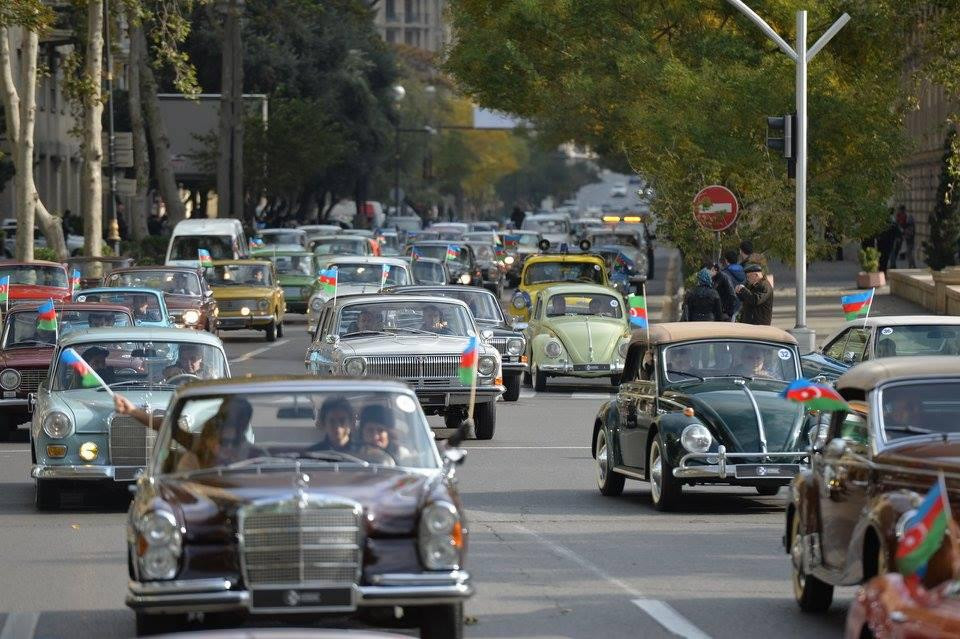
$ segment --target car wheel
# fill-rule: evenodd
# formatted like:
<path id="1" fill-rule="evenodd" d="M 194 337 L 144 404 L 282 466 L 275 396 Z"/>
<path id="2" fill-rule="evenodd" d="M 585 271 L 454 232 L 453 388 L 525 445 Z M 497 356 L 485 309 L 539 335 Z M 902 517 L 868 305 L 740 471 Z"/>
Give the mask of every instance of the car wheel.
<path id="1" fill-rule="evenodd" d="M 277 325 L 275 321 L 271 319 L 271 323 L 267 327 L 265 333 L 267 342 L 272 342 L 276 341 L 277 337 Z"/>
<path id="2" fill-rule="evenodd" d="M 756 489 L 757 493 L 762 496 L 773 496 L 778 494 L 780 489 L 780 485 L 775 485 L 773 486 L 757 486 Z"/>
<path id="3" fill-rule="evenodd" d="M 599 428 L 594 447 L 594 454 L 597 465 L 597 483 L 601 494 L 605 496 L 618 496 L 624 491 L 625 477 L 613 471 L 613 467 L 610 450 L 607 443 L 605 429 Z"/>
<path id="4" fill-rule="evenodd" d="M 48 511 L 58 509 L 60 504 L 59 491 L 60 486 L 51 480 L 41 480 L 37 479 L 35 483 L 35 505 L 38 511 Z"/>
<path id="5" fill-rule="evenodd" d="M 792 582 L 795 599 L 803 612 L 821 613 L 826 612 L 832 603 L 834 587 L 813 576 L 805 574 L 803 563 L 803 541 L 800 531 L 800 517 L 799 513 L 794 513 L 791 528 L 791 546 L 790 546 Z"/>
<path id="6" fill-rule="evenodd" d="M 463 603 L 429 606 L 420 608 L 420 639 L 462 639 L 464 626 Z"/>
<path id="7" fill-rule="evenodd" d="M 679 502 L 682 491 L 682 486 L 673 475 L 673 468 L 665 454 L 665 447 L 659 434 L 651 444 L 649 457 L 648 468 L 651 490 L 651 498 L 656 509 L 666 511 L 673 509 Z"/>
<path id="8" fill-rule="evenodd" d="M 491 440 L 494 436 L 496 425 L 496 401 L 477 404 L 474 409 L 474 425 L 475 435 L 478 440 Z"/>
<path id="9" fill-rule="evenodd" d="M 532 367 L 533 387 L 536 392 L 541 392 L 546 391 L 547 385 L 547 379 L 546 374 L 541 372 L 535 365 Z"/>
<path id="10" fill-rule="evenodd" d="M 622 374 L 613 374 L 610 378 L 612 386 L 615 388 L 619 388 L 622 378 Z"/>
<path id="11" fill-rule="evenodd" d="M 147 636 L 172 633 L 176 632 L 186 625 L 187 620 L 187 616 L 183 614 L 150 614 L 142 612 L 135 612 L 136 624 L 136 636 Z"/>
<path id="12" fill-rule="evenodd" d="M 503 395 L 504 401 L 513 402 L 519 398 L 521 382 L 521 376 L 518 374 L 514 375 L 511 375 L 504 378 L 505 391 Z"/>

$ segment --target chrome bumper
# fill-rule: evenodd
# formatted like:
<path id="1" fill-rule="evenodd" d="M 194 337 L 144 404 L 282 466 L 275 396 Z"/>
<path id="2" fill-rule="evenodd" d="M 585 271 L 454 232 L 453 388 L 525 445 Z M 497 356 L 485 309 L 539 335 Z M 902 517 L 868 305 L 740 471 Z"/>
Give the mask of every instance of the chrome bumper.
<path id="1" fill-rule="evenodd" d="M 32 479 L 69 480 L 87 481 L 92 480 L 107 480 L 127 482 L 134 481 L 143 469 L 139 467 L 119 467 L 104 465 L 38 465 L 32 465 L 31 474 Z M 117 478 L 119 469 L 121 477 Z"/>
<path id="2" fill-rule="evenodd" d="M 717 452 L 697 453 L 688 453 L 681 458 L 680 465 L 672 470 L 674 477 L 682 479 L 714 479 L 734 481 L 740 480 L 750 482 L 770 480 L 788 481 L 808 463 L 808 454 L 804 452 L 730 453 L 721 444 Z M 739 459 L 761 459 L 765 461 L 739 465 L 728 461 Z M 704 464 L 690 464 L 691 461 L 707 462 Z M 748 474 L 741 472 L 749 468 L 752 472 Z M 780 459 L 787 463 L 774 461 Z"/>
<path id="3" fill-rule="evenodd" d="M 437 408 L 449 406 L 469 405 L 470 397 L 470 388 L 458 387 L 423 388 L 411 385 L 422 407 L 427 408 Z M 493 401 L 505 392 L 505 387 L 501 385 L 478 385 L 476 389 L 476 402 Z"/>
<path id="4" fill-rule="evenodd" d="M 616 363 L 610 364 L 608 368 L 600 370 L 575 370 L 575 365 L 568 362 L 558 364 L 543 364 L 538 366 L 539 370 L 546 373 L 576 376 L 604 376 L 622 372 L 623 368 L 623 363 Z M 602 363 L 595 363 L 598 365 L 607 365 Z M 590 366 L 588 365 L 576 365 L 577 366 Z"/>
<path id="5" fill-rule="evenodd" d="M 27 406 L 28 406 L 29 402 L 28 398 L 7 398 L 5 399 L 0 399 L 0 407 Z"/>
<path id="6" fill-rule="evenodd" d="M 529 365 L 525 362 L 511 362 L 503 361 L 501 364 L 502 373 L 512 373 L 529 372 Z"/>
<path id="7" fill-rule="evenodd" d="M 219 319 L 218 327 L 223 330 L 229 330 L 251 328 L 261 324 L 265 325 L 270 323 L 274 319 L 272 315 L 261 316 L 259 315 L 251 315 L 243 317 L 225 317 L 221 315 Z"/>
<path id="8" fill-rule="evenodd" d="M 230 579 L 212 578 L 213 579 L 178 580 L 159 582 L 145 582 L 129 581 L 125 604 L 135 610 L 155 613 L 208 612 L 243 610 L 256 614 L 257 610 L 251 607 L 252 593 Z M 471 597 L 474 593 L 469 572 L 460 570 L 442 573 L 403 573 L 374 575 L 372 585 L 354 585 L 356 606 L 412 606 L 456 603 Z M 301 611 L 291 607 L 290 613 L 295 614 Z M 278 614 L 274 608 L 268 614 Z"/>

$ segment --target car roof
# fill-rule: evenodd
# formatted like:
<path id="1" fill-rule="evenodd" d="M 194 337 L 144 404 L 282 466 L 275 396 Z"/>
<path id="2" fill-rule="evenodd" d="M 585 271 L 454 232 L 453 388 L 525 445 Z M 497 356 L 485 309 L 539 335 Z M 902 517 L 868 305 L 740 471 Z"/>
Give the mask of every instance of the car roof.
<path id="1" fill-rule="evenodd" d="M 71 333 L 60 338 L 60 344 L 65 347 L 77 344 L 96 343 L 108 340 L 153 341 L 189 342 L 209 345 L 222 349 L 222 343 L 219 338 L 205 331 L 167 327 L 153 327 L 135 326 L 133 327 L 109 327 L 88 329 Z"/>
<path id="2" fill-rule="evenodd" d="M 388 302 L 393 303 L 409 301 L 412 302 L 436 302 L 454 304 L 467 308 L 467 304 L 458 299 L 449 297 L 425 295 L 401 294 L 391 294 L 369 294 L 338 298 L 337 306 L 341 306 L 340 301 L 342 298 L 344 302 L 343 306 L 359 303 Z"/>
<path id="3" fill-rule="evenodd" d="M 544 297 L 555 294 L 574 294 L 578 293 L 591 294 L 602 294 L 617 297 L 621 297 L 618 291 L 609 287 L 599 284 L 574 282 L 576 283 L 562 283 L 552 284 L 541 289 L 539 295 Z"/>
<path id="4" fill-rule="evenodd" d="M 188 230 L 193 233 L 207 229 L 214 230 L 221 230 L 227 228 L 232 230 L 241 226 L 240 220 L 233 218 L 221 218 L 215 219 L 205 218 L 203 219 L 188 219 L 182 220 L 174 227 L 173 234 L 180 235 L 182 230 Z"/>
<path id="5" fill-rule="evenodd" d="M 316 243 L 321 243 L 329 241 L 336 241 L 351 240 L 359 242 L 362 241 L 366 241 L 372 238 L 354 234 L 338 233 L 339 234 L 328 236 L 321 236 L 310 241 Z"/>
<path id="6" fill-rule="evenodd" d="M 142 287 L 123 286 L 115 287 L 102 287 L 96 287 L 83 289 L 79 289 L 74 293 L 85 295 L 95 293 L 111 293 L 128 292 L 138 294 L 151 294 L 160 297 L 164 297 L 164 292 L 157 289 Z"/>
<path id="7" fill-rule="evenodd" d="M 195 274 L 199 276 L 199 267 L 168 265 L 159 264 L 157 265 L 140 265 L 113 269 L 110 273 L 124 273 L 131 272 L 154 271 L 170 271 Z"/>
<path id="8" fill-rule="evenodd" d="M 344 264 L 372 264 L 379 265 L 384 264 L 401 266 L 405 267 L 409 266 L 409 262 L 401 258 L 389 256 L 343 256 L 326 255 L 322 256 L 318 256 L 322 263 L 328 263 L 332 262 Z"/>
<path id="9" fill-rule="evenodd" d="M 257 231 L 257 235 L 270 234 L 283 233 L 292 232 L 290 233 L 304 234 L 307 232 L 300 228 L 268 228 L 266 229 L 262 229 Z"/>
<path id="10" fill-rule="evenodd" d="M 866 320 L 858 319 L 847 322 L 846 326 L 862 327 L 864 325 L 873 327 L 878 326 L 898 326 L 921 325 L 960 325 L 960 316 L 922 315 L 899 315 L 895 316 L 876 316 L 867 318 Z"/>
<path id="11" fill-rule="evenodd" d="M 409 260 L 404 259 L 404 262 L 408 262 L 412 265 L 413 262 L 425 262 L 435 264 L 444 265 L 445 261 L 438 258 L 426 257 L 419 257 L 415 260 Z"/>
<path id="12" fill-rule="evenodd" d="M 496 297 L 492 291 L 475 286 L 459 285 L 419 285 L 415 284 L 390 287 L 390 291 L 398 295 L 404 294 L 409 295 L 414 295 L 419 292 L 434 291 L 444 291 L 438 294 L 442 296 L 448 292 L 460 292 L 471 293 L 481 295 L 488 295 Z"/>
<path id="13" fill-rule="evenodd" d="M 332 390 L 344 392 L 357 391 L 385 391 L 412 395 L 413 391 L 405 384 L 390 378 L 364 377 L 360 378 L 344 377 L 331 377 L 327 378 L 310 375 L 292 375 L 258 376 L 248 375 L 246 376 L 212 380 L 194 381 L 181 386 L 177 393 L 177 397 L 182 398 L 207 395 L 211 393 L 222 393 L 251 394 L 275 392 L 300 392 L 312 390 Z"/>
<path id="14" fill-rule="evenodd" d="M 834 385 L 839 389 L 856 389 L 867 392 L 886 382 L 906 378 L 921 378 L 955 376 L 960 377 L 960 360 L 955 356 L 905 356 L 874 359 L 856 365 L 841 375 Z"/>
<path id="15" fill-rule="evenodd" d="M 525 267 L 533 263 L 550 261 L 557 262 L 570 261 L 577 262 L 604 261 L 602 256 L 586 253 L 543 253 L 529 256 L 524 263 Z"/>
<path id="16" fill-rule="evenodd" d="M 213 260 L 213 266 L 239 265 L 255 265 L 270 266 L 273 264 L 269 260 L 245 259 L 232 259 L 228 260 Z"/>
<path id="17" fill-rule="evenodd" d="M 130 308 L 125 306 L 113 304 L 107 304 L 96 302 L 54 302 L 54 306 L 56 310 L 67 311 L 94 311 L 121 312 L 126 314 L 132 316 L 132 312 Z M 9 309 L 8 314 L 33 311 L 37 310 L 37 302 L 18 302 Z"/>
<path id="18" fill-rule="evenodd" d="M 655 345 L 703 339 L 742 339 L 783 343 L 793 345 L 797 343 L 795 338 L 784 330 L 771 326 L 724 322 L 672 322 L 668 323 L 650 323 L 649 328 L 649 343 Z M 630 343 L 648 343 L 648 330 L 640 329 L 633 331 Z"/>
<path id="19" fill-rule="evenodd" d="M 274 249 L 270 248 L 259 248 L 251 251 L 251 256 L 256 257 L 269 256 L 273 255 L 280 256 L 314 256 L 315 254 L 311 251 L 302 248 L 298 249 L 292 248 L 278 248 Z"/>

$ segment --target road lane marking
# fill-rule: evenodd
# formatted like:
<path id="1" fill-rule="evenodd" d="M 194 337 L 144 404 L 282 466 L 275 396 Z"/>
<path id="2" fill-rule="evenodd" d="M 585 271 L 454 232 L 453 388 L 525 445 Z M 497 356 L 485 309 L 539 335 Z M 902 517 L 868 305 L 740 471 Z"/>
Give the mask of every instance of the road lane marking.
<path id="1" fill-rule="evenodd" d="M 513 524 L 515 528 L 522 533 L 532 537 L 555 554 L 571 561 L 602 580 L 608 582 L 628 594 L 632 598 L 632 602 L 636 605 L 655 621 L 670 632 L 686 639 L 709 639 L 709 635 L 705 634 L 666 603 L 661 601 L 647 598 L 637 590 L 620 579 L 611 575 L 599 567 L 573 551 L 520 524 Z"/>
<path id="2" fill-rule="evenodd" d="M 0 454 L 26 453 L 30 452 L 30 449 L 9 449 L 5 450 L 0 450 Z"/>
<path id="3" fill-rule="evenodd" d="M 272 349 L 288 343 L 290 339 L 283 339 L 261 348 L 253 350 L 229 361 L 232 363 L 243 362 Z"/>
<path id="4" fill-rule="evenodd" d="M 589 451 L 591 447 L 585 446 L 467 446 L 466 450 L 472 451 L 485 450 L 580 450 Z"/>
<path id="5" fill-rule="evenodd" d="M 521 391 L 519 398 L 524 399 L 542 398 L 553 399 L 597 400 L 610 399 L 614 397 L 615 393 L 587 392 L 570 392 L 560 393 L 528 391 Z"/>
<path id="6" fill-rule="evenodd" d="M 34 635 L 39 618 L 39 613 L 33 612 L 27 612 L 25 613 L 9 613 L 6 618 L 2 631 L 0 631 L 0 639 L 31 639 Z"/>
<path id="7" fill-rule="evenodd" d="M 680 614 L 666 602 L 652 599 L 634 599 L 633 603 L 673 634 L 686 639 L 709 639 L 709 637 Z"/>

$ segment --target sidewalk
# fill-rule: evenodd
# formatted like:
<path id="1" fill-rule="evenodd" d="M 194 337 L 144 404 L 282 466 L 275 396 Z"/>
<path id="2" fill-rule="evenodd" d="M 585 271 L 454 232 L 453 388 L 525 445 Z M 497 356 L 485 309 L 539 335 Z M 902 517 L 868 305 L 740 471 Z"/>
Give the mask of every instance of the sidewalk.
<path id="1" fill-rule="evenodd" d="M 821 346 L 826 337 L 845 324 L 840 302 L 840 296 L 857 292 L 856 277 L 860 269 L 858 263 L 853 261 L 813 262 L 807 269 L 806 305 L 807 325 L 816 331 L 816 344 Z M 775 277 L 773 325 L 785 329 L 793 328 L 796 324 L 795 317 L 796 291 L 794 265 L 771 261 L 768 267 Z M 891 295 L 888 285 L 876 290 L 871 316 L 885 315 L 930 314 L 921 306 Z"/>

